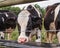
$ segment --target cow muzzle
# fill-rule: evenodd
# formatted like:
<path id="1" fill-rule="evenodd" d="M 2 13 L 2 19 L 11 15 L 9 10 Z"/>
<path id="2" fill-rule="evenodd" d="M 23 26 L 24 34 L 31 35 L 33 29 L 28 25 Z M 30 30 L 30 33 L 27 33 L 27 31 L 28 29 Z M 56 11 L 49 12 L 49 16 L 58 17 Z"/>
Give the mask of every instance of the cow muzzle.
<path id="1" fill-rule="evenodd" d="M 28 42 L 28 37 L 23 37 L 19 36 L 18 39 L 18 43 L 24 43 Z"/>

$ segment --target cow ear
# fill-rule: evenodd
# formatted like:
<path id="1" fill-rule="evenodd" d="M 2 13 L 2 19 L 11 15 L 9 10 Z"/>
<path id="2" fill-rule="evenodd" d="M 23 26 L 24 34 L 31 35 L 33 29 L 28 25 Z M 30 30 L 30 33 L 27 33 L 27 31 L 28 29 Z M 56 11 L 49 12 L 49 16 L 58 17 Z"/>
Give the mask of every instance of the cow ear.
<path id="1" fill-rule="evenodd" d="M 32 4 L 31 6 L 30 4 L 27 8 L 27 10 L 32 10 L 33 8 Z"/>

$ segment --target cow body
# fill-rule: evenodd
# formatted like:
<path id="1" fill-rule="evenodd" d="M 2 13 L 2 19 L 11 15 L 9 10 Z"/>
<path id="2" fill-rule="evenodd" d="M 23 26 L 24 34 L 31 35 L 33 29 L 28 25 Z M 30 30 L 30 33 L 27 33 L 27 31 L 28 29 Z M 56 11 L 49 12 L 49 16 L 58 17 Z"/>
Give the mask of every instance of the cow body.
<path id="1" fill-rule="evenodd" d="M 38 34 L 37 40 L 39 38 L 40 39 L 39 42 L 41 40 L 40 36 L 41 37 L 40 33 L 41 35 L 41 31 L 42 19 L 40 15 L 41 15 L 37 9 L 31 5 L 28 5 L 30 6 L 23 8 L 25 9 L 21 11 L 18 16 L 18 23 L 21 28 L 20 27 L 21 32 L 20 30 L 21 33 L 19 37 L 18 38 L 18 42 L 22 42 L 21 41 L 21 39 L 19 38 L 26 38 L 26 42 L 29 42 L 27 41 L 31 40 L 31 38 L 33 35 L 34 34 Z M 20 41 L 19 41 L 19 40 L 20 40 Z"/>
<path id="2" fill-rule="evenodd" d="M 59 32 L 60 29 L 60 3 L 57 3 L 51 6 L 50 6 L 47 8 L 47 11 L 45 17 L 44 17 L 44 26 L 47 31 L 47 38 L 50 38 L 46 40 L 49 40 L 48 42 L 52 43 L 52 40 L 54 40 L 52 39 L 53 38 L 53 34 L 57 34 Z M 48 35 L 49 34 L 49 35 Z M 48 37 L 49 36 L 49 37 Z"/>
<path id="3" fill-rule="evenodd" d="M 17 18 L 15 14 L 7 10 L 0 10 L 0 33 L 2 33 L 1 37 L 2 36 L 3 39 L 4 37 L 4 35 L 2 34 L 6 33 L 10 33 L 15 29 L 16 25 L 16 20 Z M 8 36 L 8 38 L 9 38 L 9 37 Z"/>

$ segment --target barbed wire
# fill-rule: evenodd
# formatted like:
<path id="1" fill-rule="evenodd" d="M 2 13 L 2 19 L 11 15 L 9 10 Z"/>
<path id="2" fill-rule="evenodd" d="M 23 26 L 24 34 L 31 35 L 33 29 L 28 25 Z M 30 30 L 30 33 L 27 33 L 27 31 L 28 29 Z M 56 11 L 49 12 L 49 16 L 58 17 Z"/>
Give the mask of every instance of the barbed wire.
<path id="1" fill-rule="evenodd" d="M 59 31 L 60 33 L 60 30 L 39 30 L 42 32 L 48 31 L 52 32 L 53 31 L 54 32 Z M 20 31 L 21 32 L 31 32 L 35 30 L 27 30 L 25 31 Z M 8 33 L 11 31 L 5 32 L 7 31 L 0 31 L 1 32 L 6 33 L 4 32 Z M 16 32 L 20 32 L 18 31 L 16 31 Z M 38 31 L 37 29 L 36 31 Z"/>

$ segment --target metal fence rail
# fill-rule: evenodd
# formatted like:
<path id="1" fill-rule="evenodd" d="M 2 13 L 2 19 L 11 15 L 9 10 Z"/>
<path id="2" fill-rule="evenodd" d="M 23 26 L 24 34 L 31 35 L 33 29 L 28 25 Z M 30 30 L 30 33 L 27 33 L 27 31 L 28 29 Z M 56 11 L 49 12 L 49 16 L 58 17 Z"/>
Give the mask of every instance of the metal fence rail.
<path id="1" fill-rule="evenodd" d="M 12 5 L 21 4 L 34 2 L 41 1 L 45 1 L 43 0 L 1 0 L 0 3 L 0 7 L 8 6 Z"/>
<path id="2" fill-rule="evenodd" d="M 21 44 L 16 41 L 3 40 L 0 40 L 0 46 L 4 46 L 12 48 L 56 48 L 60 47 L 60 44 L 56 44 L 48 43 L 41 43 L 37 42 L 39 43 L 33 42 L 29 42 L 22 44 Z"/>
<path id="3" fill-rule="evenodd" d="M 40 48 L 40 47 L 36 45 L 37 46 L 31 45 L 31 43 L 29 43 L 21 44 L 16 41 L 12 41 L 4 40 L 0 40 L 0 46 L 5 46 L 15 48 Z M 34 43 L 33 42 L 33 44 L 34 44 Z"/>

